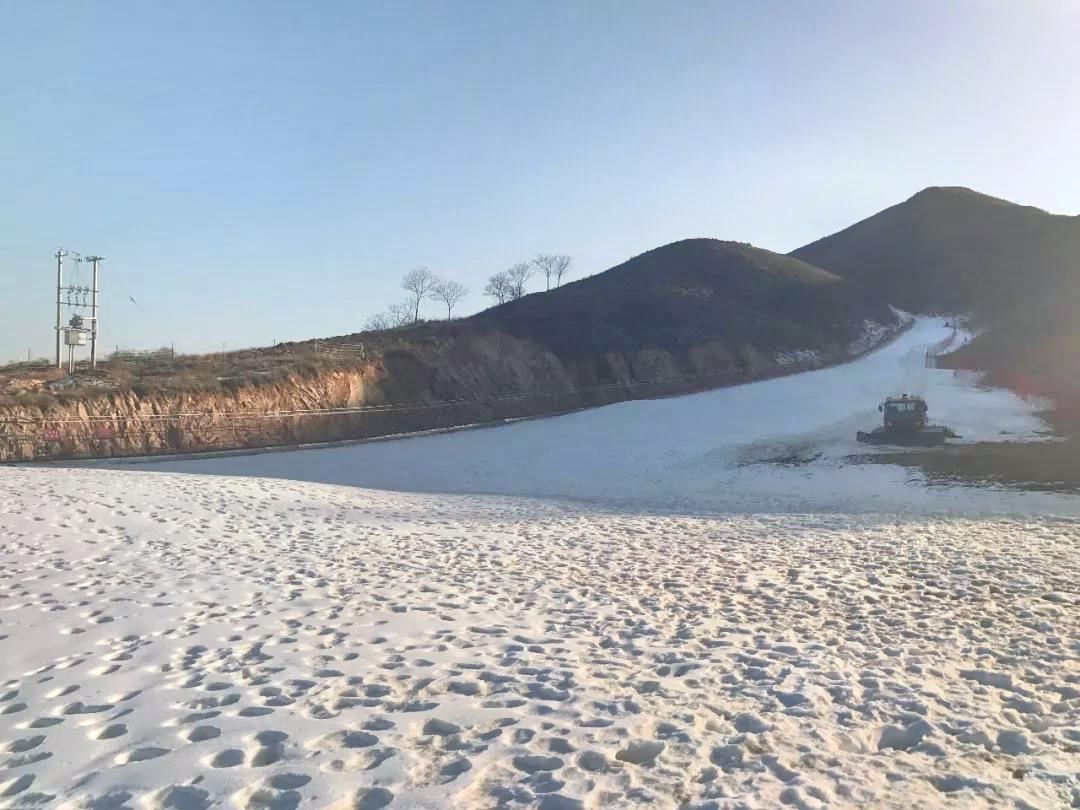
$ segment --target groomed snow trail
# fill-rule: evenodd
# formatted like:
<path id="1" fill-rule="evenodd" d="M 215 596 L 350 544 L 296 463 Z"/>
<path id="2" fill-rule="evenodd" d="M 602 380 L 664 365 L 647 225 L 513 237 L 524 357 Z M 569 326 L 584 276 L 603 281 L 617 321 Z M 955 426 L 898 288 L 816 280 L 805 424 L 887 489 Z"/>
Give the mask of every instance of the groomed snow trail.
<path id="1" fill-rule="evenodd" d="M 1033 406 L 1005 390 L 977 388 L 973 375 L 925 368 L 925 349 L 954 333 L 939 319 L 921 319 L 895 341 L 853 363 L 814 372 L 676 398 L 628 402 L 554 418 L 525 421 L 501 427 L 336 448 L 222 458 L 181 460 L 153 464 L 153 469 L 226 475 L 249 475 L 407 491 L 514 495 L 581 499 L 629 508 L 692 511 L 775 510 L 958 509 L 976 495 L 903 486 L 910 473 L 899 468 L 842 463 L 845 455 L 870 451 L 855 442 L 855 432 L 881 423 L 876 406 L 885 395 L 906 392 L 927 396 L 933 420 L 952 425 L 968 442 L 983 439 L 1033 439 L 1044 427 L 1033 413 Z M 1054 509 L 1055 498 L 1016 497 L 984 497 L 973 508 L 1031 510 L 1036 502 Z M 754 463 L 794 453 L 817 461 L 791 469 Z"/>
<path id="2" fill-rule="evenodd" d="M 123 471 L 0 468 L 0 505 L 6 537 L 0 556 L 0 797 L 15 806 L 201 808 L 217 804 L 244 807 L 814 807 L 1061 807 L 1080 801 L 1080 625 L 1078 523 L 1040 518 L 986 520 L 763 514 L 718 518 L 634 515 L 524 499 L 394 494 L 296 482 Z"/>

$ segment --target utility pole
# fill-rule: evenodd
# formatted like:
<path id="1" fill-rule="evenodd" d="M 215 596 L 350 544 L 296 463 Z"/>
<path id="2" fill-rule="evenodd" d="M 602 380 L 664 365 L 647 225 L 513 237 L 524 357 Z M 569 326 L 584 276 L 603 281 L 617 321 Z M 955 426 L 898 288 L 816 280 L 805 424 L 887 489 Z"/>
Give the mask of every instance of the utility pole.
<path id="1" fill-rule="evenodd" d="M 56 366 L 59 370 L 62 366 L 61 345 L 62 337 L 61 333 L 62 307 L 63 267 L 63 258 L 68 254 L 61 247 L 55 255 L 57 262 L 57 288 L 56 311 Z"/>
<path id="2" fill-rule="evenodd" d="M 98 321 L 99 264 L 104 257 L 93 255 L 85 259 L 92 263 L 91 317 L 91 333 L 90 337 L 91 343 L 91 368 L 96 370 L 97 350 L 97 345 L 99 332 Z"/>

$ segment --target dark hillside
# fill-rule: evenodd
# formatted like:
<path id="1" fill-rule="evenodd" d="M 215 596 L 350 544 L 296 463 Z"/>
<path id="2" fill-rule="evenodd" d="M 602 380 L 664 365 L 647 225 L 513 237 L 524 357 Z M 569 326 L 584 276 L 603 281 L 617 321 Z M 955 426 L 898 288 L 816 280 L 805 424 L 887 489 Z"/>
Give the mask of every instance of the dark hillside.
<path id="1" fill-rule="evenodd" d="M 1054 215 L 1030 206 L 1022 206 L 962 188 L 935 186 L 844 230 L 793 251 L 791 255 L 828 270 L 902 308 L 917 312 L 966 311 L 992 318 L 1014 313 L 1016 305 L 1034 305 L 1055 297 L 1059 291 L 1073 290 L 1080 281 L 1080 217 Z"/>
<path id="2" fill-rule="evenodd" d="M 503 331 L 533 341 L 561 356 L 658 349 L 673 351 L 715 340 L 735 349 L 748 345 L 759 351 L 791 349 L 823 350 L 847 345 L 858 336 L 867 318 L 890 324 L 895 318 L 883 301 L 871 304 L 849 294 L 849 285 L 835 275 L 799 260 L 744 244 L 710 239 L 689 239 L 656 248 L 609 270 L 542 294 L 534 294 L 475 315 L 466 324 Z"/>
<path id="3" fill-rule="evenodd" d="M 841 275 L 869 295 L 877 295 L 902 308 L 917 312 L 969 312 L 986 332 L 953 358 L 954 364 L 1002 372 L 1005 379 L 1022 375 L 1029 387 L 1058 391 L 1063 383 L 1080 379 L 1080 217 L 1055 215 L 960 188 L 928 188 L 909 199 L 833 235 L 794 251 L 792 255 Z"/>

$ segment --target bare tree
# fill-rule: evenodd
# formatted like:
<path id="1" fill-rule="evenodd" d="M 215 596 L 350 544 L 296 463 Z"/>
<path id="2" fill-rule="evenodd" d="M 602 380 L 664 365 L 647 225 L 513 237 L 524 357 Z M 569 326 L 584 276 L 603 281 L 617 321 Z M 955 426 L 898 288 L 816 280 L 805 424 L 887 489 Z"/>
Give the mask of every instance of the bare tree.
<path id="1" fill-rule="evenodd" d="M 434 287 L 431 294 L 434 299 L 443 303 L 448 307 L 447 320 L 451 320 L 452 310 L 469 292 L 469 288 L 459 282 L 451 280 L 439 280 Z"/>
<path id="2" fill-rule="evenodd" d="M 553 258 L 553 271 L 555 278 L 557 287 L 561 285 L 564 276 L 567 274 L 572 263 L 572 258 L 567 255 L 556 255 L 550 258 Z"/>
<path id="3" fill-rule="evenodd" d="M 531 262 L 544 278 L 546 285 L 546 290 L 550 291 L 551 287 L 551 281 L 555 274 L 554 265 L 555 256 L 550 254 L 538 254 Z"/>
<path id="4" fill-rule="evenodd" d="M 409 301 L 413 312 L 413 323 L 419 322 L 419 308 L 421 303 L 425 298 L 429 298 L 438 280 L 434 274 L 425 266 L 408 271 L 402 279 L 402 288 L 410 293 Z"/>
<path id="5" fill-rule="evenodd" d="M 570 256 L 554 254 L 540 254 L 532 261 L 533 265 L 545 279 L 547 291 L 552 288 L 552 281 L 555 280 L 555 286 L 559 286 L 563 277 L 567 272 L 572 261 Z"/>
<path id="6" fill-rule="evenodd" d="M 515 300 L 519 299 L 525 295 L 525 286 L 528 281 L 535 273 L 535 268 L 531 263 L 523 262 L 512 266 L 505 271 L 507 279 L 510 283 L 511 291 L 510 299 Z"/>
<path id="7" fill-rule="evenodd" d="M 507 273 L 504 271 L 492 275 L 484 289 L 484 294 L 494 298 L 498 304 L 502 304 L 512 299 L 513 295 L 512 285 L 508 277 Z"/>
<path id="8" fill-rule="evenodd" d="M 383 331 L 392 328 L 390 316 L 386 313 L 376 313 L 369 318 L 365 323 L 365 331 Z"/>
<path id="9" fill-rule="evenodd" d="M 409 301 L 393 304 L 388 309 L 388 318 L 392 328 L 399 328 L 416 322 L 417 317 L 415 313 L 416 312 L 413 301 Z"/>
<path id="10" fill-rule="evenodd" d="M 365 331 L 381 331 L 403 327 L 413 323 L 414 309 L 412 300 L 404 302 L 392 304 L 387 311 L 374 314 L 365 322 Z"/>

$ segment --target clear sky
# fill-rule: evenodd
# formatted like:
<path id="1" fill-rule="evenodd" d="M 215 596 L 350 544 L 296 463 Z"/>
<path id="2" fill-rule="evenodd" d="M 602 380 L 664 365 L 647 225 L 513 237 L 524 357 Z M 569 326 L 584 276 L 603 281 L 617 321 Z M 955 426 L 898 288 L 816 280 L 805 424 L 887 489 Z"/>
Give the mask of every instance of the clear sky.
<path id="1" fill-rule="evenodd" d="M 420 264 L 473 288 L 461 313 L 485 307 L 480 291 L 488 275 L 542 251 L 571 254 L 576 278 L 678 238 L 713 235 L 785 252 L 906 198 L 926 185 L 962 185 L 1060 213 L 1080 212 L 1080 3 L 1073 0 L 729 0 L 710 2 L 522 2 L 366 2 L 0 0 L 0 360 L 51 353 L 55 248 L 104 254 L 102 339 L 105 346 L 148 347 L 174 342 L 179 350 L 209 350 L 357 331 L 369 315 L 400 299 L 401 273 Z"/>

